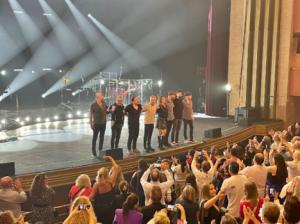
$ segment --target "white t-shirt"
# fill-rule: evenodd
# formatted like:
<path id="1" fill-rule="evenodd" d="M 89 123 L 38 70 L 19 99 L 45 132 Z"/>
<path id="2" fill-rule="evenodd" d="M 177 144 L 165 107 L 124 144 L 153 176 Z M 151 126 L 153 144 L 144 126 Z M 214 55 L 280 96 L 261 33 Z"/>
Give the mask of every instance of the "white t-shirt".
<path id="1" fill-rule="evenodd" d="M 234 175 L 229 178 L 224 180 L 223 185 L 222 183 L 221 191 L 224 191 L 228 198 L 228 205 L 227 209 L 229 210 L 229 214 L 230 214 L 235 217 L 239 217 L 239 210 L 240 202 L 243 198 L 244 196 L 244 184 L 249 181 L 248 180 L 246 176 L 242 175 Z"/>
<path id="2" fill-rule="evenodd" d="M 300 175 L 300 161 L 289 161 L 287 162 L 288 170 L 288 175 L 289 181 L 293 179 L 295 177 Z"/>
<path id="3" fill-rule="evenodd" d="M 257 187 L 258 192 L 260 197 L 264 197 L 264 194 L 267 177 L 267 169 L 265 166 L 257 165 L 252 165 L 254 166 L 247 167 L 241 171 L 239 173 L 245 175 L 248 179 L 250 181 L 255 183 Z"/>

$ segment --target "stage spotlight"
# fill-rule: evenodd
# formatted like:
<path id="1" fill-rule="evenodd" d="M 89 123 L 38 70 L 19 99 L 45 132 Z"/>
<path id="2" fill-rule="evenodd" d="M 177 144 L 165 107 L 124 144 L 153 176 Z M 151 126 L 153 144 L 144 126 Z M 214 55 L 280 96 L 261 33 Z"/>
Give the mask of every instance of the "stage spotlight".
<path id="1" fill-rule="evenodd" d="M 29 116 L 28 115 L 25 119 L 25 121 L 29 122 L 31 120 Z"/>
<path id="2" fill-rule="evenodd" d="M 64 71 L 61 69 L 60 68 L 59 73 L 62 73 Z"/>
<path id="3" fill-rule="evenodd" d="M 52 71 L 52 69 L 50 68 L 44 68 L 41 70 L 46 71 Z"/>
<path id="4" fill-rule="evenodd" d="M 59 118 L 58 114 L 57 116 L 56 114 L 54 117 L 54 120 L 58 120 Z"/>
<path id="5" fill-rule="evenodd" d="M 23 121 L 19 123 L 21 124 L 19 125 L 24 126 L 25 124 L 25 122 Z"/>
<path id="6" fill-rule="evenodd" d="M 20 118 L 19 117 L 15 119 L 16 122 L 20 122 Z"/>
<path id="7" fill-rule="evenodd" d="M 158 80 L 157 85 L 158 83 L 159 88 L 160 87 L 163 85 L 163 81 L 162 80 Z"/>
<path id="8" fill-rule="evenodd" d="M 89 12 L 88 17 L 90 17 L 91 19 L 92 16 Z"/>
<path id="9" fill-rule="evenodd" d="M 87 118 L 88 117 L 88 113 L 84 113 L 84 117 Z"/>
<path id="10" fill-rule="evenodd" d="M 22 72 L 24 70 L 22 69 L 14 69 L 15 72 Z"/>
<path id="11" fill-rule="evenodd" d="M 23 14 L 24 12 L 20 10 L 14 10 L 12 11 L 16 14 Z"/>
<path id="12" fill-rule="evenodd" d="M 83 113 L 81 111 L 77 111 L 76 114 L 78 116 L 79 116 Z"/>
<path id="13" fill-rule="evenodd" d="M 1 70 L 1 75 L 4 76 L 8 73 L 7 72 L 6 70 Z"/>
<path id="14" fill-rule="evenodd" d="M 44 16 L 52 16 L 52 14 L 50 13 L 43 13 Z"/>
<path id="15" fill-rule="evenodd" d="M 100 81 L 101 86 L 102 85 L 106 84 L 105 83 L 105 82 L 102 78 Z"/>
<path id="16" fill-rule="evenodd" d="M 45 118 L 45 122 L 50 122 L 50 118 Z"/>
<path id="17" fill-rule="evenodd" d="M 233 87 L 229 84 L 226 84 L 224 87 L 225 91 L 227 92 L 231 92 L 232 88 Z"/>
<path id="18" fill-rule="evenodd" d="M 32 70 L 32 74 L 36 73 L 34 72 L 36 71 Z"/>
<path id="19" fill-rule="evenodd" d="M 72 118 L 74 116 L 72 114 L 68 114 L 67 117 L 68 118 Z"/>
<path id="20" fill-rule="evenodd" d="M 2 124 L 6 124 L 6 120 L 4 119 L 2 119 L 1 122 Z"/>
<path id="21" fill-rule="evenodd" d="M 44 98 L 47 96 L 44 94 L 42 94 L 41 97 Z"/>
<path id="22" fill-rule="evenodd" d="M 41 118 L 39 116 L 37 119 L 36 117 L 36 122 L 41 122 Z"/>

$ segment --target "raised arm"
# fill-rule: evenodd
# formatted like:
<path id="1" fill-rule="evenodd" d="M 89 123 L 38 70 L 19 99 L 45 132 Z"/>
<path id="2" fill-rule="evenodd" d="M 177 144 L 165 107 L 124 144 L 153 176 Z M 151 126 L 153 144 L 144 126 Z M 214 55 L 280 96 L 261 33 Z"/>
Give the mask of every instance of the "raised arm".
<path id="1" fill-rule="evenodd" d="M 110 176 L 110 180 L 111 180 L 113 187 L 115 184 L 116 180 L 119 173 L 119 167 L 115 160 L 110 156 L 104 156 L 103 159 L 104 159 L 111 162 L 112 163 L 112 167 L 111 171 L 112 171 Z"/>

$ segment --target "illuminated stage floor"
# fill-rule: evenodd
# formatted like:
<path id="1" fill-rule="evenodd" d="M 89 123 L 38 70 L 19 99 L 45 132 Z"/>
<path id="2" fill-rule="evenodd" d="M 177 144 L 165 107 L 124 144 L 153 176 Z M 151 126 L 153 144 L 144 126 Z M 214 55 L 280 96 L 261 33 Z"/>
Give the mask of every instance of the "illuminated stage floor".
<path id="1" fill-rule="evenodd" d="M 23 127 L 16 130 L 4 132 L 9 136 L 18 136 L 18 140 L 4 143 L 0 143 L 0 162 L 15 162 L 16 168 L 16 173 L 19 175 L 65 168 L 69 168 L 82 165 L 86 165 L 100 162 L 91 155 L 91 146 L 92 132 L 89 127 L 88 119 L 79 119 L 66 121 L 37 124 Z M 227 118 L 208 117 L 199 113 L 195 121 L 194 135 L 196 140 L 200 141 L 203 137 L 203 130 L 218 127 L 222 128 L 223 135 L 227 135 L 234 132 L 241 130 L 241 128 L 237 127 L 232 121 Z M 123 128 L 119 146 L 124 148 L 124 157 L 128 156 L 126 145 L 128 135 L 127 124 Z M 104 149 L 109 149 L 111 133 L 110 124 L 108 121 L 105 136 Z M 144 133 L 143 125 L 141 125 L 138 143 L 138 149 L 142 150 L 143 133 Z M 153 147 L 157 147 L 156 129 L 153 134 L 152 143 Z M 183 126 L 180 135 L 181 142 L 183 142 Z M 143 124 L 143 117 L 141 117 L 141 124 Z"/>

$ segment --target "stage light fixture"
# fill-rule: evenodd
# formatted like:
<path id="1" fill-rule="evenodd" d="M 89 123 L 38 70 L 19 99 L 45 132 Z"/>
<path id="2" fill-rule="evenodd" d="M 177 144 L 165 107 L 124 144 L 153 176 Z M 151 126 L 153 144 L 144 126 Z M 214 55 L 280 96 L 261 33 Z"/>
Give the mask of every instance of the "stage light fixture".
<path id="1" fill-rule="evenodd" d="M 6 70 L 1 70 L 1 75 L 4 76 L 8 73 L 7 72 Z"/>
<path id="2" fill-rule="evenodd" d="M 23 14 L 24 12 L 20 10 L 14 10 L 12 11 L 16 14 Z"/>
<path id="3" fill-rule="evenodd" d="M 229 84 L 226 84 L 224 87 L 225 91 L 227 92 L 231 92 L 232 88 L 233 87 Z"/>
<path id="4" fill-rule="evenodd" d="M 44 94 L 42 94 L 41 97 L 44 98 L 47 96 Z"/>
<path id="5" fill-rule="evenodd" d="M 44 16 L 52 16 L 52 14 L 50 13 L 43 13 Z"/>
<path id="6" fill-rule="evenodd" d="M 68 114 L 67 117 L 68 118 L 72 118 L 74 116 L 72 114 Z"/>
<path id="7" fill-rule="evenodd" d="M 64 71 L 61 69 L 60 68 L 59 73 L 62 73 Z"/>
<path id="8" fill-rule="evenodd" d="M 106 84 L 105 83 L 105 82 L 102 78 L 100 81 L 101 86 L 102 85 Z"/>
<path id="9" fill-rule="evenodd" d="M 58 120 L 59 118 L 58 114 L 57 116 L 56 114 L 54 117 L 54 120 Z"/>
<path id="10" fill-rule="evenodd" d="M 88 113 L 84 113 L 83 117 L 84 116 L 86 119 L 88 117 Z"/>
<path id="11" fill-rule="evenodd" d="M 28 115 L 25 119 L 25 121 L 29 122 L 31 119 Z"/>
<path id="12" fill-rule="evenodd" d="M 158 80 L 157 85 L 158 83 L 159 88 L 160 87 L 163 85 L 163 81 L 162 80 Z"/>
<path id="13" fill-rule="evenodd" d="M 50 122 L 50 118 L 45 118 L 45 122 Z"/>
<path id="14" fill-rule="evenodd" d="M 25 124 L 24 120 L 23 122 L 22 120 L 20 123 L 21 126 L 24 126 Z"/>
<path id="15" fill-rule="evenodd" d="M 15 72 L 22 72 L 24 70 L 22 69 L 14 69 Z"/>
<path id="16" fill-rule="evenodd" d="M 16 122 L 20 122 L 20 118 L 19 117 L 15 119 Z"/>
<path id="17" fill-rule="evenodd" d="M 2 119 L 1 122 L 2 124 L 6 124 L 6 120 L 4 119 Z"/>
<path id="18" fill-rule="evenodd" d="M 32 70 L 32 74 L 36 73 L 34 72 L 36 71 Z"/>
<path id="19" fill-rule="evenodd" d="M 44 68 L 41 70 L 46 71 L 52 71 L 52 69 L 50 68 Z"/>
<path id="20" fill-rule="evenodd" d="M 79 116 L 83 113 L 81 111 L 77 111 L 76 114 L 78 116 Z"/>
<path id="21" fill-rule="evenodd" d="M 36 117 L 36 122 L 41 122 L 41 118 L 39 116 L 37 119 Z"/>

